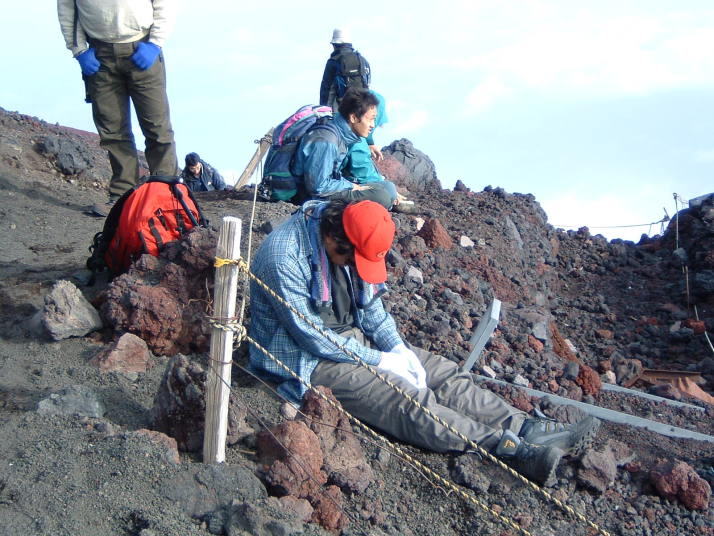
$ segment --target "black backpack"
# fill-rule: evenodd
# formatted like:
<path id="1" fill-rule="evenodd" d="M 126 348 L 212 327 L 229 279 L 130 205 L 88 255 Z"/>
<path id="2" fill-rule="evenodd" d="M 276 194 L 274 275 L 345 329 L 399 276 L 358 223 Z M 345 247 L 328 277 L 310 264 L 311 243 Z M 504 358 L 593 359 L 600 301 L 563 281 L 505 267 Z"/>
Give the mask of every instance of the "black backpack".
<path id="1" fill-rule="evenodd" d="M 368 89 L 371 81 L 371 72 L 369 64 L 365 58 L 357 51 L 350 48 L 342 50 L 337 60 L 338 66 L 338 70 L 335 78 L 337 98 L 340 99 L 344 96 L 345 91 L 350 87 L 354 87 L 362 89 Z"/>

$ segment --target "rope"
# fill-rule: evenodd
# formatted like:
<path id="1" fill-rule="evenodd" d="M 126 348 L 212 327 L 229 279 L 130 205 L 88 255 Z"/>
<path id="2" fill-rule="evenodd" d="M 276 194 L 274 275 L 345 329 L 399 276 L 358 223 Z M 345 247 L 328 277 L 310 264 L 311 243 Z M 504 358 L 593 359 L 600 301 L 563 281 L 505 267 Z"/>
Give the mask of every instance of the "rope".
<path id="1" fill-rule="evenodd" d="M 673 196 L 675 204 L 675 212 L 676 216 L 675 227 L 675 249 L 679 249 L 679 201 L 684 205 L 685 201 L 680 195 L 675 192 Z M 690 311 L 691 304 L 691 300 L 689 284 L 689 277 L 688 264 L 683 263 L 682 268 L 685 286 L 685 291 L 687 310 Z"/>
<path id="2" fill-rule="evenodd" d="M 316 394 L 333 408 L 342 414 L 361 430 L 365 432 L 376 440 L 381 442 L 398 453 L 402 457 L 419 470 L 468 501 L 491 514 L 505 524 L 527 536 L 533 536 L 533 534 L 509 518 L 502 515 L 497 511 L 471 494 L 435 472 L 414 458 L 398 446 L 390 442 L 353 416 L 343 408 L 300 377 L 253 339 L 247 335 L 246 340 L 253 345 L 292 376 Z M 390 382 L 384 377 L 383 381 Z M 607 532 L 601 533 L 610 536 Z M 526 480 L 528 484 L 534 485 Z"/>
<path id="3" fill-rule="evenodd" d="M 704 335 L 712 352 L 713 354 L 714 352 L 714 346 L 711 341 L 705 329 L 704 334 Z M 697 321 L 700 321 L 697 308 L 695 304 L 694 307 L 695 317 Z"/>
<path id="4" fill-rule="evenodd" d="M 257 186 L 253 188 L 253 196 L 250 221 L 248 229 L 248 247 L 246 257 L 248 260 L 248 269 L 252 253 L 252 245 L 253 225 L 257 201 L 257 193 L 258 189 Z M 244 291 L 239 310 L 239 322 L 243 324 L 247 292 Z M 262 177 L 263 169 L 262 158 L 254 170 L 254 177 L 258 171 L 258 176 Z M 259 141 L 261 141 L 266 138 L 265 137 Z"/>
<path id="5" fill-rule="evenodd" d="M 484 449 L 420 403 L 371 366 L 366 363 L 350 350 L 344 347 L 328 333 L 322 331 L 321 327 L 317 325 L 301 313 L 253 274 L 249 270 L 247 263 L 241 259 L 228 259 L 216 258 L 214 265 L 218 268 L 229 265 L 236 265 L 270 295 L 337 346 L 347 355 L 351 357 L 356 363 L 365 368 L 376 377 L 385 383 L 412 404 L 420 409 L 431 418 L 458 437 L 480 454 L 490 460 L 495 464 L 563 510 L 604 536 L 610 536 L 610 534 L 578 512 L 532 482 Z M 288 367 L 272 356 L 254 340 L 245 334 L 245 339 L 252 344 L 289 373 L 293 377 L 308 387 L 312 388 L 309 383 L 301 379 Z M 459 488 L 453 488 L 456 492 Z M 440 482 L 443 477 L 439 477 Z"/>
<path id="6" fill-rule="evenodd" d="M 289 454 L 289 457 L 293 458 L 308 479 L 320 485 L 320 483 L 313 477 L 305 466 L 300 457 L 294 454 L 289 447 L 282 443 L 264 422 L 257 413 L 253 411 L 249 405 L 245 405 L 246 410 L 260 425 L 283 450 Z M 232 393 L 236 392 L 230 384 L 215 371 L 214 367 L 210 366 L 209 369 Z M 210 361 L 220 364 L 234 364 L 247 372 L 244 368 L 239 365 L 232 360 L 227 362 L 221 362 L 216 360 L 210 359 Z M 328 494 L 324 496 L 334 504 L 337 509 L 341 511 L 341 505 Z M 347 514 L 353 522 L 357 522 L 357 518 L 349 512 Z M 320 423 L 326 426 L 326 424 Z"/>
<path id="7" fill-rule="evenodd" d="M 626 228 L 641 227 L 664 223 L 669 221 L 669 217 L 666 215 L 661 219 L 654 222 L 639 224 L 624 225 L 604 226 L 577 225 L 551 224 L 554 227 L 571 228 L 575 228 L 586 227 L 589 229 L 605 229 Z"/>

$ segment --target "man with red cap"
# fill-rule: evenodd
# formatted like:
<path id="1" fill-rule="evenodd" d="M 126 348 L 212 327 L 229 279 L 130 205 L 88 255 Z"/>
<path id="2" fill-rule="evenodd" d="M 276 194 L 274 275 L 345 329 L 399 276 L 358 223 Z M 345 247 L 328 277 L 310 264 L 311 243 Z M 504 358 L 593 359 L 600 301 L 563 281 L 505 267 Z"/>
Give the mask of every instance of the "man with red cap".
<path id="1" fill-rule="evenodd" d="M 266 285 L 289 303 L 299 314 L 280 303 L 261 286 L 251 280 L 250 336 L 306 383 L 328 386 L 346 410 L 365 422 L 405 442 L 439 452 L 464 451 L 468 444 L 374 375 L 351 357 L 350 352 L 382 373 L 421 404 L 471 440 L 494 453 L 530 479 L 549 486 L 555 479 L 555 471 L 563 454 L 580 454 L 592 441 L 599 422 L 591 417 L 571 426 L 537 417 L 533 419 L 488 390 L 479 388 L 468 373 L 461 372 L 455 362 L 405 343 L 399 334 L 393 317 L 385 311 L 380 297 L 386 290 L 386 259 L 395 235 L 395 225 L 388 211 L 375 201 L 308 201 L 295 214 L 266 238 L 251 264 L 251 271 Z M 278 392 L 297 406 L 308 388 L 254 346 L 250 345 L 250 369 L 260 376 L 279 383 Z"/>

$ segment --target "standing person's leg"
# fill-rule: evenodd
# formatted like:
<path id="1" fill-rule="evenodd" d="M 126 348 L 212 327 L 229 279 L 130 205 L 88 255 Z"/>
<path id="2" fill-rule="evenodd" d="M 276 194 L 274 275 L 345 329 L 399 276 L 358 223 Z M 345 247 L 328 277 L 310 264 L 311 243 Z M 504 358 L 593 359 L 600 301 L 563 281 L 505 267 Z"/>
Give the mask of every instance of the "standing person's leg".
<path id="1" fill-rule="evenodd" d="M 112 201 L 134 186 L 138 178 L 139 170 L 138 157 L 131 128 L 130 108 L 123 64 L 133 51 L 130 44 L 113 44 L 92 42 L 101 66 L 100 70 L 94 75 L 87 77 L 87 87 L 92 103 L 93 119 L 100 138 L 100 145 L 108 151 L 112 173 L 109 190 L 110 201 Z"/>
<path id="2" fill-rule="evenodd" d="M 311 384 L 328 386 L 346 410 L 365 422 L 407 443 L 439 452 L 462 451 L 467 447 L 466 442 L 437 422 L 422 409 L 416 406 L 360 365 L 323 361 L 316 368 L 311 377 Z M 489 449 L 495 447 L 500 438 L 501 430 L 489 427 L 439 403 L 434 393 L 428 389 L 419 390 L 400 377 L 387 373 L 382 373 L 418 402 L 465 436 Z"/>
<path id="3" fill-rule="evenodd" d="M 469 417 L 490 428 L 503 429 L 509 429 L 517 433 L 527 417 L 526 413 L 508 404 L 504 399 L 488 390 L 477 386 L 469 373 L 460 371 L 459 367 L 453 362 L 445 358 L 416 347 L 408 345 L 421 361 L 427 373 L 427 387 L 433 391 L 439 403 Z"/>
<path id="4" fill-rule="evenodd" d="M 145 154 L 151 175 L 174 176 L 178 174 L 178 163 L 173 131 L 170 119 L 169 104 L 166 89 L 166 77 L 163 52 L 149 69 L 142 71 L 134 66 L 129 73 L 128 90 L 135 108 L 138 120 L 145 139 Z"/>

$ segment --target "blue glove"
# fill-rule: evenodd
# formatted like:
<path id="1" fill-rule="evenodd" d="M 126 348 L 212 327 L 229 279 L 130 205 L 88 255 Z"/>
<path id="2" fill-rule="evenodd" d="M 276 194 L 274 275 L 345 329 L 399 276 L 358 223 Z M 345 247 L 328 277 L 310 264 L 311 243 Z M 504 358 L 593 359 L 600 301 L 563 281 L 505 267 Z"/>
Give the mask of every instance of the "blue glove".
<path id="1" fill-rule="evenodd" d="M 138 44 L 131 58 L 134 64 L 142 71 L 150 68 L 155 62 L 161 51 L 161 47 L 152 43 L 141 41 Z"/>
<path id="2" fill-rule="evenodd" d="M 101 65 L 99 61 L 96 59 L 95 52 L 93 48 L 89 48 L 74 58 L 80 63 L 82 74 L 88 76 L 94 75 L 99 69 Z"/>

